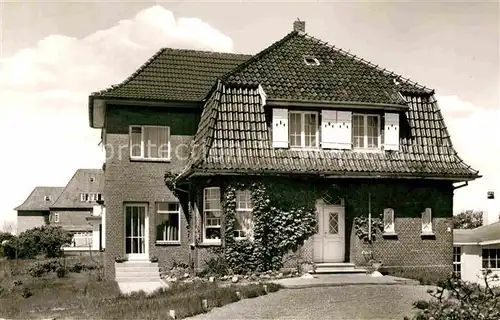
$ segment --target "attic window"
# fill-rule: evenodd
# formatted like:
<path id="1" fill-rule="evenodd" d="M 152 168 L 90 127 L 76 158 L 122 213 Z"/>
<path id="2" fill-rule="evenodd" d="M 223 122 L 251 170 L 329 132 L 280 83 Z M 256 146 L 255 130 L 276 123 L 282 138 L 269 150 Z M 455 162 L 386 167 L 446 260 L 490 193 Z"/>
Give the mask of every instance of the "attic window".
<path id="1" fill-rule="evenodd" d="M 90 182 L 94 182 L 95 178 L 94 177 L 90 177 Z"/>
<path id="2" fill-rule="evenodd" d="M 45 201 L 50 201 L 51 199 L 51 197 L 49 196 L 45 196 L 44 200 L 45 198 Z"/>
<path id="3" fill-rule="evenodd" d="M 320 64 L 318 60 L 314 57 L 310 56 L 305 56 L 304 59 L 304 63 L 305 61 L 306 65 L 318 65 Z"/>

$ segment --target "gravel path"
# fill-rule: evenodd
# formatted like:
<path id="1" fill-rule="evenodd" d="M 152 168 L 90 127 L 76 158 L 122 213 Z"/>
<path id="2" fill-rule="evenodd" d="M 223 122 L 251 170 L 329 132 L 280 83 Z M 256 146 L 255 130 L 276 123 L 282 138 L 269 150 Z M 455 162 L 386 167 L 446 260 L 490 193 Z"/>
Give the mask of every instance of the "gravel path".
<path id="1" fill-rule="evenodd" d="M 394 285 L 358 285 L 350 286 L 295 289 L 283 289 L 278 292 L 252 299 L 246 299 L 239 302 L 215 309 L 208 313 L 189 318 L 193 320 L 220 320 L 229 319 L 233 320 L 248 319 L 312 319 L 317 320 L 326 319 L 331 320 L 352 319 L 361 320 L 367 319 L 374 320 L 382 319 L 387 320 L 393 319 L 402 320 L 404 316 L 410 316 L 412 312 L 412 302 L 421 299 L 429 300 L 430 296 L 425 292 L 431 287 L 424 286 Z"/>

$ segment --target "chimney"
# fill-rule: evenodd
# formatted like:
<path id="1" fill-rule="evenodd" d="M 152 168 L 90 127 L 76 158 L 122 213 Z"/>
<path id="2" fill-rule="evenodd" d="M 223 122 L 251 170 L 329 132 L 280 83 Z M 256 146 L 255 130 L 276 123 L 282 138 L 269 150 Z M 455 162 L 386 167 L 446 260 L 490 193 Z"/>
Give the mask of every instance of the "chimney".
<path id="1" fill-rule="evenodd" d="M 294 21 L 293 26 L 293 31 L 296 31 L 305 32 L 305 21 L 300 21 L 298 18 L 297 21 Z"/>
<path id="2" fill-rule="evenodd" d="M 495 200 L 495 196 L 494 191 L 488 191 L 487 193 L 486 208 L 486 212 L 483 212 L 483 225 L 486 225 L 494 223 L 498 221 L 499 221 L 499 213 L 497 205 Z"/>

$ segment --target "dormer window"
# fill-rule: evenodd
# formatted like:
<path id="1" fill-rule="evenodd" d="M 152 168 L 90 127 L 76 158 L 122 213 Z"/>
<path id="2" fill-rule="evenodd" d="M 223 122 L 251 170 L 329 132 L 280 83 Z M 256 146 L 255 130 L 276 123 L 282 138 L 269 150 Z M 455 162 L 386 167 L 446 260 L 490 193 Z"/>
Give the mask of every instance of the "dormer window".
<path id="1" fill-rule="evenodd" d="M 380 115 L 364 114 L 352 114 L 352 139 L 353 147 L 356 148 L 377 149 L 381 146 L 380 123 Z"/>
<path id="2" fill-rule="evenodd" d="M 318 60 L 318 59 L 314 58 L 316 57 L 310 56 L 305 56 L 304 59 L 304 63 L 305 61 L 306 65 L 311 65 L 316 66 L 320 64 Z"/>
<path id="3" fill-rule="evenodd" d="M 48 202 L 49 201 L 51 201 L 51 197 L 50 196 L 46 196 L 45 195 L 44 200 Z"/>
<path id="4" fill-rule="evenodd" d="M 318 112 L 294 111 L 289 111 L 289 137 L 290 147 L 295 148 L 318 148 Z"/>

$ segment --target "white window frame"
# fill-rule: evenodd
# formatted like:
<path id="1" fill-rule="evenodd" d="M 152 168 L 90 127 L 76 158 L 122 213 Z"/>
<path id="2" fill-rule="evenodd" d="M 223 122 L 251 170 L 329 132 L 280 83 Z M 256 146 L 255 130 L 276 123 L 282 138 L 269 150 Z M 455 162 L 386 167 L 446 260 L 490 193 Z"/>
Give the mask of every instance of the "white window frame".
<path id="1" fill-rule="evenodd" d="M 80 196 L 80 201 L 83 202 L 87 202 L 89 197 L 88 194 L 89 193 L 81 193 Z"/>
<path id="2" fill-rule="evenodd" d="M 253 214 L 252 216 L 253 208 L 253 203 L 251 197 L 251 190 L 236 190 L 236 204 L 235 215 L 243 215 L 247 214 L 250 215 L 250 228 L 245 235 L 245 230 L 233 228 L 233 232 L 238 232 L 239 235 L 233 237 L 237 240 L 249 239 L 252 240 L 253 238 Z M 243 192 L 249 196 L 249 201 L 245 203 L 247 204 L 244 209 L 240 206 L 242 202 L 238 201 L 239 195 L 241 195 Z M 250 206 L 247 205 L 250 204 Z M 234 218 L 237 219 L 237 217 Z M 240 235 L 243 234 L 243 236 Z"/>
<path id="3" fill-rule="evenodd" d="M 60 216 L 58 212 L 55 212 L 54 215 L 54 221 L 55 223 L 59 223 L 60 219 Z"/>
<path id="4" fill-rule="evenodd" d="M 129 128 L 129 151 L 130 159 L 134 160 L 153 161 L 171 161 L 171 139 L 170 126 L 141 125 L 130 125 Z M 167 157 L 163 158 L 145 157 L 145 149 L 146 147 L 144 137 L 144 131 L 148 128 L 160 128 L 167 129 L 168 148 Z M 140 154 L 139 156 L 133 155 L 132 150 L 133 150 L 132 145 L 132 130 L 136 128 L 141 128 L 141 137 Z"/>
<path id="5" fill-rule="evenodd" d="M 206 197 L 207 191 L 212 190 L 219 190 L 219 197 L 221 194 L 221 189 L 218 187 L 208 187 L 203 189 L 203 222 L 202 231 L 203 235 L 202 239 L 203 243 L 212 244 L 217 244 L 215 245 L 221 244 L 221 239 L 206 239 L 206 229 L 220 229 L 220 234 L 222 238 L 222 210 L 220 197 L 218 200 L 219 202 L 219 209 L 207 209 L 206 204 Z M 219 221 L 219 225 L 207 225 L 207 212 L 219 212 L 220 216 L 218 217 Z M 214 200 L 213 198 L 209 200 Z M 211 219 L 216 219 L 215 217 Z"/>
<path id="6" fill-rule="evenodd" d="M 181 215 L 180 204 L 179 202 L 175 202 L 171 201 L 173 202 L 158 202 L 155 204 L 156 208 L 156 218 L 159 220 L 155 223 L 157 228 L 159 222 L 164 220 L 161 218 L 165 215 L 177 214 L 178 220 L 178 234 L 177 236 L 178 240 L 166 240 L 167 236 L 167 232 L 166 227 L 163 231 L 163 238 L 162 240 L 156 239 L 156 243 L 163 244 L 177 244 L 181 243 Z M 171 204 L 177 204 L 178 208 L 177 207 L 177 211 L 168 210 L 168 205 Z M 161 210 L 159 209 L 160 205 L 161 204 L 167 204 L 167 210 Z M 157 234 L 155 234 L 155 237 L 157 237 Z"/>
<path id="7" fill-rule="evenodd" d="M 395 233 L 395 226 L 394 209 L 390 208 L 385 208 L 383 212 L 383 216 L 384 232 L 388 234 Z M 391 222 L 390 224 L 386 224 L 386 215 L 389 215 L 391 218 Z"/>
<path id="8" fill-rule="evenodd" d="M 462 255 L 462 247 L 460 246 L 454 246 L 453 249 L 453 270 L 454 274 L 461 278 L 462 264 L 461 253 Z M 456 270 L 458 269 L 457 266 L 460 268 L 460 271 Z M 458 253 L 455 252 L 458 251 Z"/>
<path id="9" fill-rule="evenodd" d="M 432 209 L 430 208 L 426 208 L 422 213 L 422 233 L 425 234 L 433 234 L 432 212 Z M 425 215 L 428 214 L 429 216 L 429 223 L 425 223 Z"/>
<path id="10" fill-rule="evenodd" d="M 289 144 L 291 149 L 319 149 L 319 112 L 311 111 L 306 111 L 288 110 L 288 136 Z M 315 138 L 316 144 L 313 146 L 305 146 L 306 139 L 305 130 L 305 114 L 311 114 L 315 115 L 316 119 L 316 125 Z M 301 122 L 300 142 L 300 146 L 292 146 L 291 131 L 292 124 L 291 117 L 292 114 L 300 114 Z"/>
<path id="11" fill-rule="evenodd" d="M 352 113 L 352 117 L 351 132 L 353 149 L 357 151 L 377 151 L 382 150 L 381 127 L 381 116 L 377 114 Z M 370 117 L 376 117 L 378 122 L 377 129 L 377 141 L 378 147 L 368 147 L 368 120 L 366 120 Z M 363 118 L 363 129 L 364 133 L 363 138 L 363 147 L 355 146 L 355 138 L 354 129 L 355 127 L 354 122 L 355 124 L 354 118 L 360 116 Z"/>

